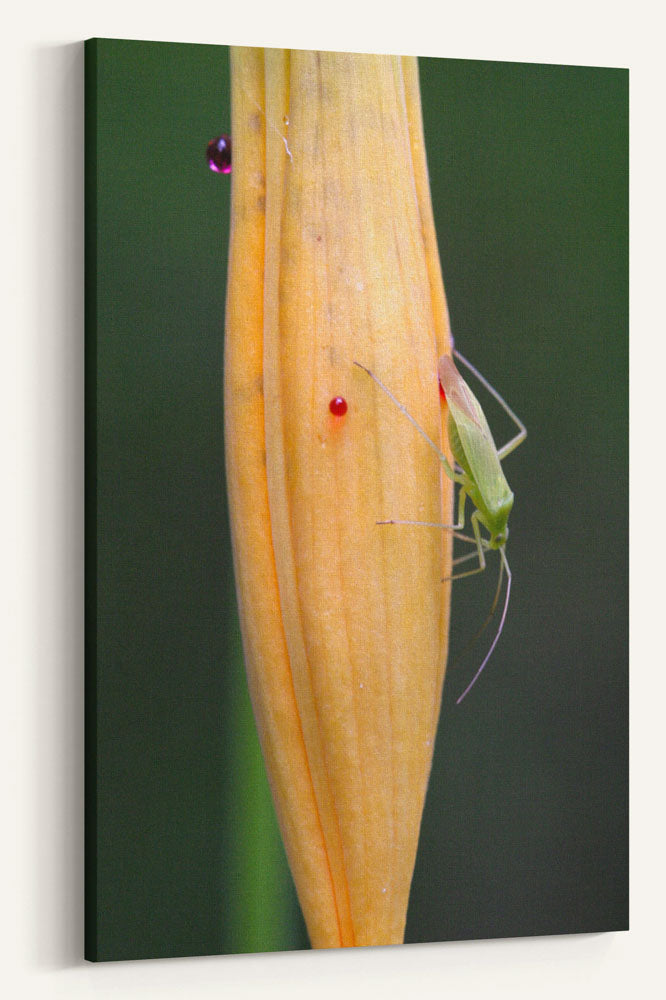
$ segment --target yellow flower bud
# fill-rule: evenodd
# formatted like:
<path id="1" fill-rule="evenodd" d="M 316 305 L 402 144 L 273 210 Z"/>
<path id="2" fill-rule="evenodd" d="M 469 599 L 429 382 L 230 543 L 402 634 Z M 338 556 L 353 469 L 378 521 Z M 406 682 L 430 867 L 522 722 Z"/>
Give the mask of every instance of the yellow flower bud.
<path id="1" fill-rule="evenodd" d="M 450 350 L 447 313 L 436 245 L 425 158 L 416 60 L 410 58 L 237 48 L 232 50 L 232 220 L 225 356 L 225 406 L 227 471 L 235 566 L 246 666 L 255 716 L 280 828 L 313 947 L 390 944 L 403 941 L 406 911 L 435 736 L 446 659 L 450 584 L 440 582 L 450 571 L 451 535 L 431 528 L 376 524 L 388 518 L 451 522 L 452 489 L 431 448 L 354 360 L 371 369 L 388 385 L 433 440 L 447 448 L 436 375 L 438 356 Z M 336 417 L 328 406 L 337 395 L 347 401 L 347 413 Z"/>

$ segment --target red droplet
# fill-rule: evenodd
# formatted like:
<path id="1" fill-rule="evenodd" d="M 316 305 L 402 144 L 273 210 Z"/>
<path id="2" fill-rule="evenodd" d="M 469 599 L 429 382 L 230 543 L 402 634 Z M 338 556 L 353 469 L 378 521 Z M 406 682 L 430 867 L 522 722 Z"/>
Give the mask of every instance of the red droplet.
<path id="1" fill-rule="evenodd" d="M 337 417 L 341 417 L 346 414 L 348 407 L 346 400 L 340 396 L 336 396 L 329 402 L 329 409 L 332 414 Z"/>
<path id="2" fill-rule="evenodd" d="M 445 401 L 446 401 L 446 396 L 445 391 L 442 385 L 441 381 L 439 381 L 439 390 L 441 398 Z"/>
<path id="3" fill-rule="evenodd" d="M 230 136 L 223 134 L 208 142 L 206 156 L 209 167 L 214 172 L 227 174 L 231 172 L 231 141 Z"/>

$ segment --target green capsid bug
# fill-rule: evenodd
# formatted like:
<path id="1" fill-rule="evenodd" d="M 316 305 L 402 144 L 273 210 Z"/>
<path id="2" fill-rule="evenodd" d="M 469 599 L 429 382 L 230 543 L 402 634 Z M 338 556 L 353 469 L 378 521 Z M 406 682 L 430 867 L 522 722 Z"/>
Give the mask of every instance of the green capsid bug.
<path id="1" fill-rule="evenodd" d="M 515 499 L 504 474 L 501 463 L 526 438 L 527 430 L 500 395 L 474 367 L 454 349 L 453 356 L 473 373 L 479 381 L 504 409 L 518 427 L 518 433 L 500 449 L 496 447 L 482 407 L 459 372 L 451 356 L 445 354 L 438 363 L 439 384 L 448 407 L 447 432 L 455 466 L 451 466 L 447 458 L 407 410 L 376 375 L 358 362 L 353 362 L 368 374 L 409 420 L 436 453 L 448 477 L 460 487 L 458 499 L 458 522 L 453 525 L 444 525 L 433 522 L 394 520 L 376 522 L 380 524 L 420 525 L 454 531 L 456 538 L 475 544 L 475 551 L 454 560 L 454 566 L 476 557 L 478 561 L 478 567 L 448 578 L 454 580 L 482 572 L 486 567 L 485 552 L 495 550 L 500 553 L 500 571 L 493 612 L 500 592 L 504 570 L 507 575 L 506 593 L 500 623 L 490 648 L 469 684 L 457 700 L 458 705 L 475 684 L 493 652 L 503 629 L 509 604 L 512 576 L 505 550 L 508 537 L 508 519 Z M 460 534 L 465 525 L 465 509 L 467 497 L 475 507 L 470 519 L 473 537 Z M 488 538 L 481 534 L 482 527 L 488 532 Z"/>

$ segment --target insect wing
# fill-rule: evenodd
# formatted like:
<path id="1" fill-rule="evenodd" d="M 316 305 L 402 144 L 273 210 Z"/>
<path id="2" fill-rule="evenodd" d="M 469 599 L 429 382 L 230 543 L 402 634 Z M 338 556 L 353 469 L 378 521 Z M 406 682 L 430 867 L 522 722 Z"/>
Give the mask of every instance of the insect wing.
<path id="1" fill-rule="evenodd" d="M 511 490 L 504 475 L 493 438 L 481 406 L 449 356 L 440 358 L 439 375 L 449 408 L 472 476 L 487 507 L 491 512 L 505 506 L 511 495 Z"/>

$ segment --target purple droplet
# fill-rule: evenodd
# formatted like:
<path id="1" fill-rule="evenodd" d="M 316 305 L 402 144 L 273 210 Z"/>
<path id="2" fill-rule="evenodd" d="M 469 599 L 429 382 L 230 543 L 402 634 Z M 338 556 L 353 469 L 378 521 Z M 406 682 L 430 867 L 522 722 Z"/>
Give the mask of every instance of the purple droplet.
<path id="1" fill-rule="evenodd" d="M 222 134 L 208 143 L 207 147 L 206 156 L 209 167 L 214 172 L 227 174 L 231 172 L 231 139 L 229 135 Z"/>

